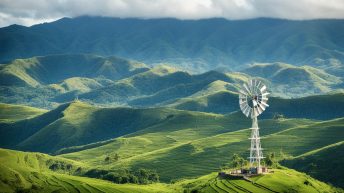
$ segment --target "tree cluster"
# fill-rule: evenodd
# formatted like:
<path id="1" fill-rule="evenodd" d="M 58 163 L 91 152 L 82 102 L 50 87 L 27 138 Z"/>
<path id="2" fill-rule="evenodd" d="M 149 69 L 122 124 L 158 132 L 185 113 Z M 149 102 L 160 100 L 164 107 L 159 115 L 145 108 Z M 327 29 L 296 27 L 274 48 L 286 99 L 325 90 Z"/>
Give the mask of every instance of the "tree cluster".
<path id="1" fill-rule="evenodd" d="M 138 184 L 147 184 L 157 182 L 159 182 L 159 176 L 157 172 L 155 171 L 141 168 L 135 171 L 131 171 L 126 169 L 124 169 L 113 171 L 104 170 L 96 169 L 92 169 L 86 172 L 85 176 L 93 178 L 97 178 L 106 180 L 119 184 L 131 183 Z"/>

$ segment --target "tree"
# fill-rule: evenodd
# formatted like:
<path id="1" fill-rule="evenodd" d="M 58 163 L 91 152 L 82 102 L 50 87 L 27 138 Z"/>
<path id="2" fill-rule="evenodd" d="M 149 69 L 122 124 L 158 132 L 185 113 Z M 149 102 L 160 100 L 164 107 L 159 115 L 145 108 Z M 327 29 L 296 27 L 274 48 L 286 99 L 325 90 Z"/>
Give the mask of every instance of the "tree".
<path id="1" fill-rule="evenodd" d="M 233 154 L 232 161 L 231 163 L 232 167 L 236 168 L 238 167 L 242 167 L 246 165 L 247 165 L 247 160 L 246 160 L 237 154 Z"/>
<path id="2" fill-rule="evenodd" d="M 275 166 L 276 164 L 275 157 L 275 153 L 273 152 L 269 154 L 266 156 L 266 157 L 264 161 L 267 166 Z"/>

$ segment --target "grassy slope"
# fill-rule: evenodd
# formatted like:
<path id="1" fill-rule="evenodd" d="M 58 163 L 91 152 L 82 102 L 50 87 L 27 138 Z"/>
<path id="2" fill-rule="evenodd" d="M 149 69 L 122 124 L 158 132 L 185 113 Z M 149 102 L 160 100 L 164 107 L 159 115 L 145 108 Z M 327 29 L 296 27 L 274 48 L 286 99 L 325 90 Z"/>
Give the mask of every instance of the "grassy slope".
<path id="1" fill-rule="evenodd" d="M 336 118 L 343 117 L 344 113 L 342 110 L 344 107 L 344 93 L 338 93 L 336 94 L 322 95 L 312 96 L 301 98 L 289 99 L 277 98 L 273 97 L 269 98 L 268 104 L 271 105 L 266 110 L 259 118 L 272 118 L 276 113 L 281 114 L 288 118 L 302 118 L 326 120 Z M 229 113 L 235 111 L 240 108 L 237 99 L 237 94 L 231 92 L 225 91 L 220 91 L 210 95 L 199 96 L 192 98 L 181 99 L 175 103 L 174 102 L 171 106 L 179 109 L 201 111 L 207 112 L 224 113 Z"/>
<path id="2" fill-rule="evenodd" d="M 343 190 L 339 189 L 335 189 L 328 185 L 322 182 L 320 182 L 302 173 L 297 172 L 293 170 L 287 169 L 274 169 L 272 173 L 249 178 L 251 182 L 246 180 L 233 178 L 217 178 L 215 173 L 200 178 L 196 180 L 189 180 L 189 184 L 191 190 L 197 189 L 199 192 L 214 193 L 237 192 L 241 193 L 244 192 L 269 192 L 267 193 L 276 192 L 340 192 Z M 204 181 L 200 184 L 199 181 Z M 304 184 L 308 182 L 308 185 Z"/>
<path id="3" fill-rule="evenodd" d="M 305 172 L 313 177 L 314 177 L 323 181 L 331 183 L 336 186 L 344 188 L 343 178 L 344 179 L 342 163 L 344 163 L 344 141 L 342 141 L 337 143 L 326 146 L 315 150 L 283 161 L 282 164 L 295 169 L 299 171 Z M 331 173 L 331 176 L 326 174 Z"/>
<path id="4" fill-rule="evenodd" d="M 6 104 L 0 103 L 0 122 L 13 122 L 17 121 L 34 117 L 42 114 L 46 112 L 47 112 L 47 110 L 35 108 L 27 106 L 19 105 Z"/>
<path id="5" fill-rule="evenodd" d="M 43 84 L 48 84 L 57 83 L 66 79 L 74 77 L 96 77 L 101 75 L 112 80 L 116 80 L 127 77 L 139 72 L 147 70 L 147 68 L 144 64 L 114 57 L 101 57 L 96 55 L 78 54 L 66 54 L 62 55 L 52 55 L 40 57 L 36 57 L 25 59 L 18 59 L 9 64 L 1 66 L 0 71 L 1 85 L 7 85 L 11 86 L 26 85 L 34 87 Z"/>
<path id="6" fill-rule="evenodd" d="M 0 188 L 1 192 L 124 192 L 139 192 L 143 193 L 148 192 L 187 192 L 192 191 L 221 193 L 222 192 L 269 192 L 273 191 L 280 192 L 289 192 L 293 191 L 300 192 L 316 192 L 320 190 L 323 192 L 332 192 L 336 191 L 341 192 L 342 190 L 333 188 L 306 175 L 295 171 L 286 169 L 280 170 L 274 170 L 274 173 L 262 176 L 251 178 L 254 183 L 241 179 L 223 179 L 217 178 L 217 174 L 213 173 L 194 179 L 181 180 L 173 184 L 156 183 L 147 185 L 123 184 L 116 184 L 101 180 L 69 175 L 68 173 L 72 173 L 77 168 L 86 166 L 84 164 L 66 159 L 54 157 L 39 153 L 29 153 L 3 149 L 0 149 Z M 53 171 L 49 169 L 49 165 L 58 162 L 72 165 L 70 170 Z M 303 184 L 308 181 L 308 184 Z"/>
<path id="7" fill-rule="evenodd" d="M 165 184 L 143 185 L 135 185 L 131 184 L 121 185 L 114 184 L 106 181 L 82 177 L 68 175 L 68 173 L 73 172 L 64 170 L 52 172 L 49 168 L 49 164 L 56 162 L 63 163 L 68 163 L 72 165 L 72 171 L 79 167 L 86 167 L 82 163 L 56 157 L 49 156 L 45 154 L 37 153 L 28 153 L 4 149 L 0 149 L 0 188 L 1 192 L 16 192 L 20 191 L 29 192 L 161 192 L 159 191 L 168 192 L 172 192 Z"/>
<path id="8" fill-rule="evenodd" d="M 109 139 L 131 133 L 144 128 L 164 121 L 169 114 L 174 112 L 176 110 L 160 109 L 142 109 L 120 108 L 99 108 L 79 101 L 68 104 L 68 107 L 62 111 L 63 116 L 44 126 L 38 131 L 17 145 L 18 148 L 26 150 L 45 152 L 53 152 L 61 148 L 78 145 L 82 145 Z"/>
<path id="9" fill-rule="evenodd" d="M 162 180 L 166 181 L 187 176 L 193 177 L 205 174 L 218 169 L 223 164 L 229 162 L 231 153 L 246 154 L 249 143 L 247 139 L 250 131 L 246 128 L 250 128 L 250 121 L 238 113 L 225 116 L 221 115 L 192 112 L 188 112 L 189 115 L 184 114 L 176 115 L 167 122 L 157 125 L 151 127 L 123 137 L 118 138 L 104 145 L 78 152 L 61 155 L 64 157 L 77 160 L 82 160 L 91 165 L 102 165 L 106 168 L 126 167 L 133 168 L 137 168 L 142 167 L 147 168 L 156 169 L 160 175 Z M 265 135 L 277 132 L 297 125 L 310 124 L 314 121 L 298 119 L 291 119 L 289 120 L 268 120 L 259 122 L 262 128 L 261 134 Z M 120 155 L 120 161 L 109 164 L 104 164 L 105 155 L 113 154 L 116 153 Z M 179 167 L 172 167 L 177 164 Z"/>
<path id="10" fill-rule="evenodd" d="M 243 71 L 244 72 L 253 76 L 261 77 L 266 79 L 268 84 L 275 96 L 290 97 L 298 97 L 317 94 L 326 93 L 330 91 L 334 88 L 342 83 L 341 78 L 327 73 L 325 71 L 308 66 L 304 66 L 298 67 L 288 64 L 280 63 L 268 63 L 266 64 L 256 64 L 251 66 Z"/>

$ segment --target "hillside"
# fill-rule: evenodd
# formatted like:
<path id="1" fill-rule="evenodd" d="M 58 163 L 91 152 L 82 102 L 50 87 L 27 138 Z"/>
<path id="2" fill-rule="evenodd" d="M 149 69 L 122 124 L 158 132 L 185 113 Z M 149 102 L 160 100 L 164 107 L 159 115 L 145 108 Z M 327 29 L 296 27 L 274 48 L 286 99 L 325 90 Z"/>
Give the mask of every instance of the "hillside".
<path id="1" fill-rule="evenodd" d="M 18 148 L 24 150 L 44 152 L 53 152 L 61 148 L 72 146 L 81 145 L 109 139 L 131 133 L 147 127 L 164 121 L 169 114 L 174 112 L 174 110 L 158 109 L 141 109 L 119 108 L 100 108 L 78 101 L 65 104 L 49 112 L 37 117 L 23 121 L 1 125 L 0 131 L 1 131 L 2 145 L 6 147 Z M 27 129 L 29 127 L 31 131 Z M 127 124 L 129 122 L 132 124 Z"/>
<path id="2" fill-rule="evenodd" d="M 342 110 L 344 107 L 344 93 L 337 93 L 339 94 L 319 95 L 291 99 L 287 99 L 272 97 L 269 98 L 269 106 L 261 116 L 264 119 L 270 119 L 279 114 L 287 118 L 303 118 L 325 120 L 342 117 L 344 116 Z M 208 112 L 225 114 L 240 110 L 237 98 L 238 98 L 237 94 L 227 91 L 219 91 L 212 94 L 201 96 L 191 97 L 180 99 L 174 103 L 173 102 L 170 106 L 178 109 L 187 110 Z"/>
<path id="3" fill-rule="evenodd" d="M 212 19 L 194 20 L 160 19 L 136 19 L 132 18 L 124 19 L 119 18 L 87 17 L 63 18 L 54 22 L 26 27 L 16 25 L 0 28 L 0 44 L 4 45 L 0 50 L 2 63 L 19 58 L 25 58 L 40 55 L 71 53 L 93 53 L 105 56 L 112 55 L 138 60 L 149 64 L 167 62 L 181 67 L 190 68 L 194 71 L 206 71 L 223 67 L 230 69 L 240 68 L 244 64 L 256 62 L 270 62 L 277 61 L 300 65 L 307 64 L 321 64 L 321 61 L 327 62 L 336 61 L 343 63 L 344 55 L 344 41 L 341 33 L 344 29 L 344 20 L 332 19 L 296 21 L 288 20 L 263 18 L 244 20 L 229 20 L 216 18 Z"/>
<path id="4" fill-rule="evenodd" d="M 267 80 L 268 84 L 275 96 L 288 97 L 299 97 L 308 95 L 312 95 L 329 92 L 334 89 L 338 87 L 343 81 L 341 76 L 332 75 L 328 73 L 323 70 L 315 68 L 309 66 L 305 66 L 297 67 L 289 64 L 279 63 L 269 63 L 265 64 L 255 64 L 246 69 L 242 71 L 252 76 L 261 77 Z"/>
<path id="5" fill-rule="evenodd" d="M 30 107 L 29 106 L 17 105 L 8 104 L 0 103 L 0 123 L 5 122 L 13 122 L 25 119 L 32 118 L 36 116 L 40 115 L 46 112 L 47 112 L 47 110 Z"/>
<path id="6" fill-rule="evenodd" d="M 128 184 L 122 185 L 111 183 L 107 181 L 83 177 L 77 176 L 85 167 L 84 164 L 70 160 L 50 156 L 40 153 L 29 153 L 3 149 L 0 149 L 0 158 L 1 162 L 0 169 L 0 190 L 5 193 L 10 192 L 129 192 L 158 192 L 163 190 L 165 192 L 173 192 L 165 184 L 143 185 Z M 72 176 L 73 172 L 76 176 Z"/>
<path id="7" fill-rule="evenodd" d="M 344 187 L 344 184 L 342 180 L 344 178 L 343 174 L 343 170 L 341 166 L 343 162 L 344 154 L 343 156 L 344 148 L 344 142 L 342 141 L 337 143 L 329 145 L 301 155 L 289 159 L 283 160 L 282 164 L 284 165 L 306 173 L 313 177 L 323 181 L 328 182 L 338 187 Z M 327 175 L 328 171 L 336 171 L 331 175 Z"/>
<path id="8" fill-rule="evenodd" d="M 216 173 L 212 173 L 195 179 L 182 180 L 172 184 L 156 183 L 146 185 L 126 184 L 115 184 L 107 181 L 91 178 L 70 175 L 80 173 L 84 169 L 85 165 L 79 162 L 54 157 L 39 153 L 29 153 L 3 149 L 0 149 L 0 159 L 2 164 L 0 167 L 0 188 L 2 192 L 12 192 L 16 191 L 25 192 L 115 192 L 171 192 L 222 192 L 249 192 L 273 192 L 296 191 L 318 192 L 319 189 L 325 192 L 342 192 L 342 190 L 334 188 L 326 184 L 311 178 L 305 174 L 299 173 L 293 170 L 285 169 L 274 170 L 272 174 L 250 178 L 254 183 L 241 179 L 224 179 L 218 178 Z M 53 166 L 60 165 L 58 170 Z"/>
<path id="9" fill-rule="evenodd" d="M 42 84 L 48 84 L 57 83 L 69 78 L 76 77 L 87 77 L 92 78 L 102 76 L 111 80 L 116 80 L 124 78 L 139 72 L 145 71 L 147 68 L 144 64 L 123 59 L 114 57 L 102 57 L 94 55 L 80 54 L 66 54 L 62 55 L 53 55 L 23 59 L 17 59 L 6 65 L 2 65 L 0 68 L 1 86 L 30 86 L 35 87 Z"/>

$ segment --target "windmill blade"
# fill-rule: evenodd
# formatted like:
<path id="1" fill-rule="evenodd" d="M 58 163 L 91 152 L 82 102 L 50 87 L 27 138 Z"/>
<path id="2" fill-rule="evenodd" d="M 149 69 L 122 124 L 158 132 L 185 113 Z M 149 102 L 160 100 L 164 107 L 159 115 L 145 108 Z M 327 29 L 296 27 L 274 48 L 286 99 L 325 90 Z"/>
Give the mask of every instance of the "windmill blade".
<path id="1" fill-rule="evenodd" d="M 248 95 L 248 93 L 241 89 L 239 91 L 240 94 L 244 95 Z"/>
<path id="2" fill-rule="evenodd" d="M 265 109 L 265 107 L 260 103 L 259 102 L 258 106 L 261 110 L 262 109 L 263 112 Z"/>
<path id="3" fill-rule="evenodd" d="M 259 103 L 257 107 L 260 115 L 265 109 L 266 108 L 262 108 Z"/>
<path id="4" fill-rule="evenodd" d="M 261 81 L 258 81 L 258 83 L 256 87 L 258 88 L 256 89 L 260 89 L 261 83 Z"/>
<path id="5" fill-rule="evenodd" d="M 250 79 L 247 84 L 247 88 L 248 87 L 250 92 L 248 93 L 252 94 L 252 85 L 251 87 L 252 84 Z"/>
<path id="6" fill-rule="evenodd" d="M 246 95 L 244 95 L 240 94 L 239 97 L 239 99 L 243 100 L 247 100 L 247 99 Z"/>
<path id="7" fill-rule="evenodd" d="M 260 87 L 260 91 L 263 93 L 266 89 L 266 86 L 264 84 L 261 89 Z"/>
<path id="8" fill-rule="evenodd" d="M 247 101 L 245 100 L 239 100 L 239 104 L 241 105 L 246 103 L 247 105 Z"/>
<path id="9" fill-rule="evenodd" d="M 266 97 L 262 97 L 262 101 L 267 102 L 268 100 L 268 98 Z"/>
<path id="10" fill-rule="evenodd" d="M 246 114 L 246 117 L 249 117 L 252 113 L 252 108 L 250 107 Z"/>
<path id="11" fill-rule="evenodd" d="M 240 105 L 242 111 L 245 112 L 245 110 L 249 107 L 247 103 Z"/>
<path id="12" fill-rule="evenodd" d="M 251 95 L 251 93 L 247 85 L 245 84 L 243 85 L 246 91 L 247 91 L 247 95 Z"/>
<path id="13" fill-rule="evenodd" d="M 266 96 L 270 94 L 271 93 L 265 92 L 261 94 L 263 95 L 261 96 Z"/>
<path id="14" fill-rule="evenodd" d="M 265 106 L 265 107 L 269 107 L 270 106 L 263 101 L 261 101 L 261 104 Z"/>
<path id="15" fill-rule="evenodd" d="M 243 110 L 243 113 L 248 117 L 251 107 L 250 107 L 247 105 L 246 105 Z"/>

